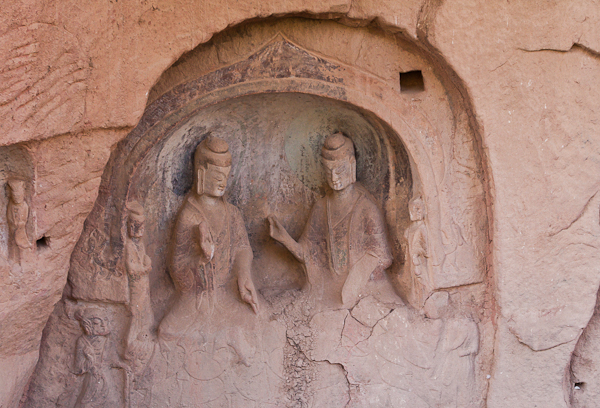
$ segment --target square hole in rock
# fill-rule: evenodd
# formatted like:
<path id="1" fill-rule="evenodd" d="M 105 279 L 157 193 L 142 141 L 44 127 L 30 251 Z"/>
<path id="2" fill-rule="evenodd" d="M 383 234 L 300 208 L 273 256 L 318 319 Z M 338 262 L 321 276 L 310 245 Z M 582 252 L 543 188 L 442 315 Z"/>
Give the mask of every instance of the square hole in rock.
<path id="1" fill-rule="evenodd" d="M 425 90 L 424 85 L 424 81 L 422 73 L 420 70 L 413 70 L 415 71 L 402 72 L 400 74 L 400 88 L 402 93 L 412 93 L 421 92 Z"/>

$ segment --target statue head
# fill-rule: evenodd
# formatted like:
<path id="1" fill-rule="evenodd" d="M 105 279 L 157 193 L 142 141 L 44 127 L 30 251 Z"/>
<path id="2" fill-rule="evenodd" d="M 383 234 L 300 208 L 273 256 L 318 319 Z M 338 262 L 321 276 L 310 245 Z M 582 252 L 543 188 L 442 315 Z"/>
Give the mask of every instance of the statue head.
<path id="1" fill-rule="evenodd" d="M 438 319 L 445 316 L 447 313 L 447 309 L 449 305 L 449 297 L 448 293 L 444 291 L 435 292 L 428 297 L 424 305 L 423 310 L 425 316 L 431 319 Z"/>
<path id="2" fill-rule="evenodd" d="M 144 213 L 144 209 L 138 201 L 134 201 L 127 204 L 128 213 L 128 224 L 127 222 L 128 233 L 131 238 L 139 238 L 143 237 L 145 229 L 144 224 L 145 218 Z"/>
<path id="3" fill-rule="evenodd" d="M 424 219 L 426 212 L 426 210 L 424 202 L 420 196 L 418 196 L 411 199 L 409 203 L 409 212 L 411 221 L 420 221 Z"/>
<path id="4" fill-rule="evenodd" d="M 80 321 L 81 324 L 86 335 L 93 336 L 105 336 L 111 333 L 108 326 L 108 316 L 105 310 L 96 306 L 88 306 L 79 310 L 75 314 L 75 318 Z"/>
<path id="5" fill-rule="evenodd" d="M 340 191 L 352 184 L 356 181 L 356 162 L 353 142 L 341 133 L 336 133 L 326 138 L 321 151 L 322 162 L 328 184 L 333 190 Z"/>
<path id="6" fill-rule="evenodd" d="M 20 179 L 9 179 L 7 183 L 10 190 L 10 195 L 13 202 L 17 204 L 22 204 L 25 200 L 25 181 Z"/>
<path id="7" fill-rule="evenodd" d="M 206 194 L 215 197 L 221 197 L 225 192 L 228 178 L 231 168 L 231 154 L 227 142 L 220 138 L 213 136 L 208 136 L 200 143 L 196 149 L 194 157 L 194 166 L 196 178 L 195 183 L 195 190 L 198 195 Z"/>

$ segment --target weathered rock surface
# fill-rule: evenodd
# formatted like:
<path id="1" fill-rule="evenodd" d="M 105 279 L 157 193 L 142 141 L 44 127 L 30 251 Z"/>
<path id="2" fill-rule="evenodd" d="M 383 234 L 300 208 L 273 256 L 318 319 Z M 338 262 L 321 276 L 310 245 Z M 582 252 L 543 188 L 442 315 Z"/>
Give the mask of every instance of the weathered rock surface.
<path id="1" fill-rule="evenodd" d="M 2 265 L 1 355 L 3 377 L 0 404 L 16 407 L 33 369 L 44 325 L 64 290 L 71 253 L 97 196 L 101 176 L 112 147 L 142 118 L 148 97 L 153 101 L 171 86 L 152 88 L 163 72 L 184 54 L 228 27 L 250 19 L 297 14 L 339 19 L 348 26 L 373 25 L 413 40 L 431 54 L 434 67 L 458 88 L 467 105 L 466 114 L 475 131 L 487 183 L 490 248 L 483 253 L 488 262 L 489 290 L 496 302 L 485 303 L 485 309 L 494 316 L 495 342 L 486 403 L 490 407 L 568 407 L 573 382 L 567 373 L 575 347 L 594 311 L 600 279 L 598 264 L 599 113 L 600 12 L 595 1 L 520 2 L 430 1 L 323 1 L 249 2 L 235 5 L 201 1 L 90 2 L 5 0 L 0 18 L 0 149 L 24 149 L 0 151 L 0 156 L 15 159 L 0 175 L 26 177 L 31 182 L 27 197 L 30 208 L 30 237 L 34 242 L 45 236 L 49 245 L 33 254 L 30 266 L 18 269 Z M 587 333 L 574 358 L 574 373 L 581 373 L 581 360 L 598 361 L 595 335 Z M 213 54 L 210 69 L 231 63 L 236 49 Z M 591 384 L 579 388 L 572 402 L 585 401 L 584 393 L 596 395 Z M 381 63 L 357 56 L 356 65 L 366 69 L 371 62 L 378 76 Z M 328 36 L 315 42 L 334 51 L 340 47 Z M 185 70 L 185 57 L 169 71 Z M 350 48 L 378 51 L 360 42 Z M 2 195 L 0 208 L 3 220 L 7 197 Z M 397 78 L 388 77 L 390 88 L 397 87 Z M 1 243 L 6 244 L 4 228 Z"/>

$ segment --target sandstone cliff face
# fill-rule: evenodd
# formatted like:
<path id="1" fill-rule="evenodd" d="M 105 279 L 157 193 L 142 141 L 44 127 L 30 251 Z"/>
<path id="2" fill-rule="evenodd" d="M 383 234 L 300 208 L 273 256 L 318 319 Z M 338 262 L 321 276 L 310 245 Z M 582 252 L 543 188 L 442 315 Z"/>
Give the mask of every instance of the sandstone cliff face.
<path id="1" fill-rule="evenodd" d="M 296 16 L 338 21 L 341 31 L 364 26 L 415 47 L 431 67 L 457 93 L 449 95 L 449 106 L 461 105 L 460 121 L 471 129 L 481 169 L 475 169 L 483 180 L 488 244 L 480 245 L 485 264 L 487 297 L 481 294 L 491 350 L 485 362 L 485 403 L 489 407 L 541 406 L 545 407 L 594 406 L 592 398 L 599 392 L 593 375 L 600 366 L 594 313 L 600 279 L 598 266 L 600 137 L 598 105 L 600 98 L 600 11 L 594 1 L 541 3 L 537 2 L 415 1 L 265 1 L 231 5 L 201 1 L 82 2 L 8 1 L 3 2 L 0 20 L 0 182 L 16 177 L 29 181 L 24 196 L 29 208 L 27 233 L 34 246 L 19 267 L 9 261 L 6 248 L 0 254 L 0 368 L 0 406 L 19 406 L 37 362 L 43 330 L 65 287 L 72 254 L 101 188 L 101 179 L 111 154 L 139 122 L 147 106 L 184 81 L 190 69 L 182 55 L 209 41 L 215 35 L 247 20 Z M 349 55 L 338 54 L 344 49 L 353 50 L 355 59 L 346 63 L 387 80 L 391 91 L 398 84 L 386 75 L 386 50 L 381 58 L 364 58 L 378 51 L 370 43 L 359 40 L 345 48 L 337 45 L 349 35 L 316 38 L 311 46 L 339 61 L 348 61 Z M 243 43 L 230 42 L 230 46 L 204 55 L 205 73 L 245 58 Z M 10 233 L 4 214 L 10 198 L 3 189 L 0 195 L 0 244 L 7 248 Z M 60 318 L 64 306 L 60 302 L 50 324 Z M 407 315 L 391 315 L 390 319 L 413 319 Z M 48 325 L 45 338 L 56 336 Z"/>

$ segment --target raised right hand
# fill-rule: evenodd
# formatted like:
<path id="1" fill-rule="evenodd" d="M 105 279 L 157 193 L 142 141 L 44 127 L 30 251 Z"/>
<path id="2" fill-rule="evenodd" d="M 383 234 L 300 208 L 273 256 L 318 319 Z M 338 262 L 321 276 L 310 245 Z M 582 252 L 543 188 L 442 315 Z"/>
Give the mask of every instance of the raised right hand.
<path id="1" fill-rule="evenodd" d="M 199 243 L 204 256 L 206 262 L 210 262 L 214 256 L 215 246 L 211 232 L 209 227 L 206 222 L 202 222 L 198 225 L 200 242 Z"/>
<path id="2" fill-rule="evenodd" d="M 272 214 L 267 217 L 269 224 L 269 233 L 271 237 L 279 242 L 284 243 L 286 242 L 289 235 L 285 229 L 279 221 Z"/>

